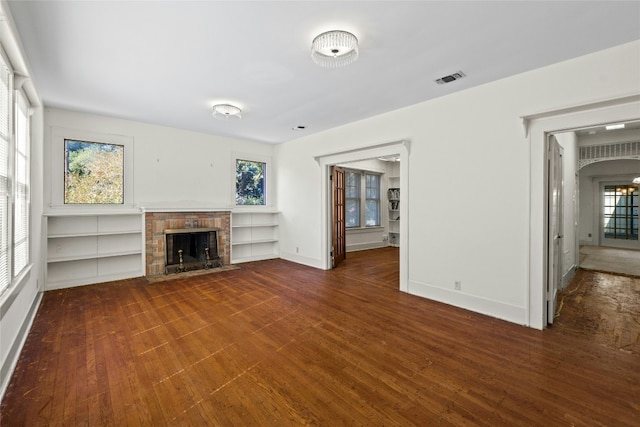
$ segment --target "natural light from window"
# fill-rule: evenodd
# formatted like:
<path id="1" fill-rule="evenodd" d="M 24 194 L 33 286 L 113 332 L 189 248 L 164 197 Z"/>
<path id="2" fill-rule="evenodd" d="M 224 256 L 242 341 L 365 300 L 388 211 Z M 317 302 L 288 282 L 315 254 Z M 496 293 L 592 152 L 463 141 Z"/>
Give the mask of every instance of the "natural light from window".
<path id="1" fill-rule="evenodd" d="M 112 144 L 65 139 L 64 204 L 124 204 L 124 146 Z"/>
<path id="2" fill-rule="evenodd" d="M 266 205 L 265 189 L 266 163 L 254 161 L 238 159 L 236 162 L 236 188 L 235 201 L 236 205 Z"/>

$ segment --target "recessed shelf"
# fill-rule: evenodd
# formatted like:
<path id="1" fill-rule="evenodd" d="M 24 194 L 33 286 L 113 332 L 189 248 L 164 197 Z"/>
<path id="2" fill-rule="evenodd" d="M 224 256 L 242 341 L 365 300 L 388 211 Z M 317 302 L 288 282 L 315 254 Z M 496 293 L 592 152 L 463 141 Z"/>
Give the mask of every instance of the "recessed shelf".
<path id="1" fill-rule="evenodd" d="M 118 235 L 135 234 L 139 234 L 142 232 L 139 230 L 125 230 L 121 231 L 110 232 L 82 233 L 76 233 L 54 234 L 48 234 L 48 238 L 51 239 L 59 238 L 76 237 L 97 236 Z"/>
<path id="2" fill-rule="evenodd" d="M 94 259 L 103 258 L 124 256 L 131 255 L 137 255 L 143 252 L 140 250 L 135 250 L 131 251 L 126 251 L 107 253 L 99 253 L 89 254 L 73 255 L 61 257 L 52 257 L 48 258 L 47 262 L 52 263 L 66 262 L 79 260 Z"/>
<path id="3" fill-rule="evenodd" d="M 45 214 L 47 229 L 47 274 L 46 279 L 47 289 L 53 289 L 90 284 L 120 279 L 144 276 L 144 213 L 127 213 L 79 214 Z"/>
<path id="4" fill-rule="evenodd" d="M 399 177 L 390 177 L 389 183 L 389 187 L 387 191 L 388 207 L 388 219 L 389 229 L 388 233 L 389 237 L 389 245 L 392 246 L 398 247 L 400 243 L 400 236 L 399 232 L 400 224 L 400 204 L 401 190 L 399 187 Z"/>
<path id="5" fill-rule="evenodd" d="M 278 226 L 279 212 L 275 211 L 239 211 L 232 212 L 231 263 L 237 263 L 277 258 L 279 257 L 278 234 Z"/>

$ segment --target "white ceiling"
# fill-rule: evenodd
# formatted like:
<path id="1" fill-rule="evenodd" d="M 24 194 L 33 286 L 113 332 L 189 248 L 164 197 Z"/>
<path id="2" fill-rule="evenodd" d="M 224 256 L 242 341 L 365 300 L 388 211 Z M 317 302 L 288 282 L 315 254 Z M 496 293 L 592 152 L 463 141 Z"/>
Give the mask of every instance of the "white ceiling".
<path id="1" fill-rule="evenodd" d="M 8 1 L 32 69 L 34 82 L 46 106 L 77 110 L 207 133 L 272 143 L 283 142 L 571 58 L 640 39 L 640 1 L 518 1 L 472 2 L 407 1 L 49 1 Z M 333 28 L 353 32 L 360 40 L 360 58 L 353 65 L 338 69 L 322 69 L 310 59 L 310 44 L 315 35 Z M 243 109 L 242 120 L 220 121 L 211 117 L 211 105 L 222 102 L 232 103 Z M 469 77 L 446 85 L 436 85 L 433 80 L 461 70 Z M 304 131 L 291 130 L 298 126 L 307 126 Z"/>

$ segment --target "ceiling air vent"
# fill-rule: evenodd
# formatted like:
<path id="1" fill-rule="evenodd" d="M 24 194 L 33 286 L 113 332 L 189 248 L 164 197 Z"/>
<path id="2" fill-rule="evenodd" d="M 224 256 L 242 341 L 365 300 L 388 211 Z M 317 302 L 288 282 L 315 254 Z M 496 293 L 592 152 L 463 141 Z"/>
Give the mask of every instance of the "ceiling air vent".
<path id="1" fill-rule="evenodd" d="M 449 83 L 462 78 L 466 77 L 466 75 L 462 71 L 458 71 L 458 72 L 440 78 L 434 81 L 438 84 L 442 84 Z"/>

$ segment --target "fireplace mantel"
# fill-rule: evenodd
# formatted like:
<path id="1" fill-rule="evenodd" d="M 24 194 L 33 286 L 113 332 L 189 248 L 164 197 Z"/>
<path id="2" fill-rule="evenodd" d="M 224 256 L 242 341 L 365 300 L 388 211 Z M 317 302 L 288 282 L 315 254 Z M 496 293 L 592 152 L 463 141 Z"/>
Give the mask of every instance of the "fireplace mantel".
<path id="1" fill-rule="evenodd" d="M 139 209 L 146 213 L 168 213 L 173 212 L 175 213 L 196 212 L 200 213 L 205 212 L 231 212 L 233 207 L 227 206 L 217 206 L 213 207 L 209 206 L 204 206 L 197 203 L 186 203 L 178 205 L 160 203 L 158 204 L 146 204 Z"/>

